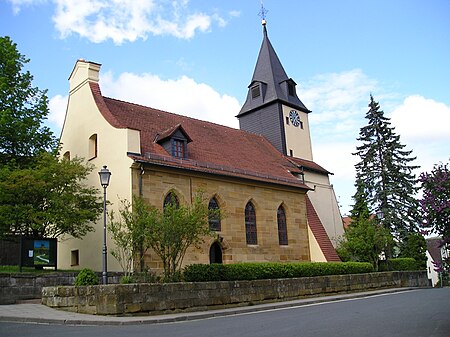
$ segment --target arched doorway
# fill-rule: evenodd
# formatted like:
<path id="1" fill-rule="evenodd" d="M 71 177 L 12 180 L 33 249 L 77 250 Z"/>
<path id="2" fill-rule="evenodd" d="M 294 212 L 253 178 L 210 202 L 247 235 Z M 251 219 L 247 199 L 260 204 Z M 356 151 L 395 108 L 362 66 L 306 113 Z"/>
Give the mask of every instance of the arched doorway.
<path id="1" fill-rule="evenodd" d="M 209 257 L 210 255 L 210 262 L 211 264 L 215 263 L 219 263 L 221 264 L 223 262 L 222 257 L 222 248 L 220 244 L 216 241 L 211 245 L 210 250 Z"/>

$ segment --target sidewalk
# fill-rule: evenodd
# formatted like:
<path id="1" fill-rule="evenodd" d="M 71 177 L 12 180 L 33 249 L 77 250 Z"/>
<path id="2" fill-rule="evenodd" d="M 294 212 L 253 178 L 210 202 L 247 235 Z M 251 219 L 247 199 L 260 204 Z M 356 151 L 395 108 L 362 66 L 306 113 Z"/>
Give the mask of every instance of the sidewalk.
<path id="1" fill-rule="evenodd" d="M 387 289 L 338 295 L 308 298 L 285 302 L 278 302 L 248 306 L 198 312 L 187 312 L 172 314 L 149 316 L 126 316 L 122 317 L 108 316 L 92 315 L 68 312 L 50 308 L 44 305 L 35 303 L 29 303 L 6 305 L 0 305 L 0 322 L 46 323 L 53 324 L 80 325 L 118 325 L 167 323 L 181 321 L 195 320 L 216 317 L 242 314 L 261 311 L 287 308 L 341 300 L 359 298 L 384 294 L 414 290 L 419 288 L 395 288 L 393 289 Z"/>

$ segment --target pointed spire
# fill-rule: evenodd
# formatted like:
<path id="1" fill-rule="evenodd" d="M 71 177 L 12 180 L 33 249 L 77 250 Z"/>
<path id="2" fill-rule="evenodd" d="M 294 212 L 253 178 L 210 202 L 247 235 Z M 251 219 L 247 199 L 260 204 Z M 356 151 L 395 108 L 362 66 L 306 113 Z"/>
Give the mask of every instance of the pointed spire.
<path id="1" fill-rule="evenodd" d="M 295 87 L 296 83 L 290 78 L 287 75 L 268 37 L 266 25 L 265 15 L 268 11 L 262 6 L 259 14 L 262 18 L 263 34 L 263 39 L 254 71 L 250 85 L 246 101 L 240 111 L 238 116 L 245 114 L 271 102 L 279 101 L 288 104 L 293 107 L 308 112 L 309 111 L 300 100 L 295 92 Z"/>
<path id="2" fill-rule="evenodd" d="M 263 1 L 261 0 L 261 7 L 260 11 L 258 15 L 261 17 L 262 21 L 263 30 L 264 36 L 267 36 L 266 21 L 266 15 L 268 12 L 268 11 L 264 6 Z"/>

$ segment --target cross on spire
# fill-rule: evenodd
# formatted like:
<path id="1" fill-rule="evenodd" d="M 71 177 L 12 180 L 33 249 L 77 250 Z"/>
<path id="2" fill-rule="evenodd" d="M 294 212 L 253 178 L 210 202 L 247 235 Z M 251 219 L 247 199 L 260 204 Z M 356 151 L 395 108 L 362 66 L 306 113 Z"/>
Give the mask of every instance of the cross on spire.
<path id="1" fill-rule="evenodd" d="M 268 12 L 268 11 L 264 6 L 263 1 L 261 0 L 261 8 L 259 13 L 257 14 L 261 17 L 262 21 L 262 23 L 265 27 L 266 23 L 266 15 Z"/>

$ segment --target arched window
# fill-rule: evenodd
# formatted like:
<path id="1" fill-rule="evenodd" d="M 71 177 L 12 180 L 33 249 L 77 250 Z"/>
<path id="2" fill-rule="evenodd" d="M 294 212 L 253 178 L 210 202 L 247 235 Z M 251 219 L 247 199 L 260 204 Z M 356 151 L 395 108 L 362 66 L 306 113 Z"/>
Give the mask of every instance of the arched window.
<path id="1" fill-rule="evenodd" d="M 256 245 L 257 243 L 257 234 L 256 219 L 256 215 L 254 207 L 252 203 L 248 202 L 245 208 L 245 220 L 246 236 L 246 240 L 247 244 L 252 245 Z"/>
<path id="2" fill-rule="evenodd" d="M 212 198 L 211 198 L 208 205 L 208 209 L 210 213 L 208 217 L 209 225 L 211 231 L 221 231 L 221 227 L 220 214 L 218 214 L 218 213 L 220 209 L 216 198 L 214 197 Z"/>
<path id="3" fill-rule="evenodd" d="M 70 161 L 70 151 L 66 151 L 63 156 L 63 158 Z"/>
<path id="4" fill-rule="evenodd" d="M 179 207 L 179 203 L 178 198 L 174 192 L 169 192 L 164 199 L 163 206 L 165 209 L 167 205 L 172 205 L 177 208 Z"/>
<path id="5" fill-rule="evenodd" d="M 98 149 L 96 148 L 98 147 L 97 140 L 97 134 L 94 134 L 90 136 L 89 141 L 89 154 L 88 158 L 91 159 L 96 158 Z"/>
<path id="6" fill-rule="evenodd" d="M 278 230 L 279 244 L 282 245 L 288 245 L 288 239 L 287 230 L 286 217 L 284 209 L 281 205 L 278 209 L 277 214 Z"/>

